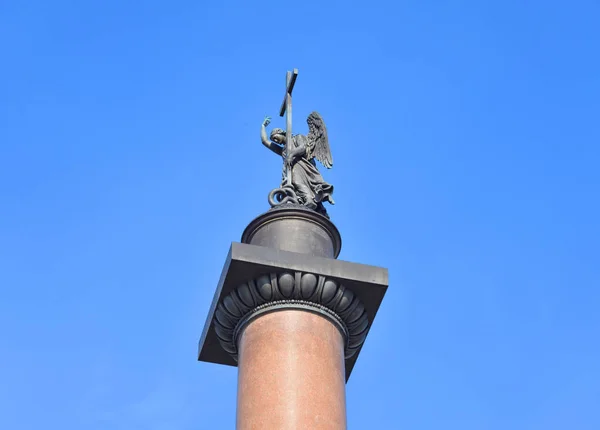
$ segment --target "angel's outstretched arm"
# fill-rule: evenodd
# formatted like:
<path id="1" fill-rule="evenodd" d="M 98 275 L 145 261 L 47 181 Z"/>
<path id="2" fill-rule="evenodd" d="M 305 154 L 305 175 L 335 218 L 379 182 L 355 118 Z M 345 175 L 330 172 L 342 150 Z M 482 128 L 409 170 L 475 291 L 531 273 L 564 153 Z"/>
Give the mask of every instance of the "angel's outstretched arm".
<path id="1" fill-rule="evenodd" d="M 282 147 L 273 142 L 270 141 L 267 136 L 266 127 L 270 122 L 270 118 L 266 117 L 263 122 L 261 128 L 261 140 L 264 146 L 265 146 L 272 151 L 278 155 L 282 155 Z"/>

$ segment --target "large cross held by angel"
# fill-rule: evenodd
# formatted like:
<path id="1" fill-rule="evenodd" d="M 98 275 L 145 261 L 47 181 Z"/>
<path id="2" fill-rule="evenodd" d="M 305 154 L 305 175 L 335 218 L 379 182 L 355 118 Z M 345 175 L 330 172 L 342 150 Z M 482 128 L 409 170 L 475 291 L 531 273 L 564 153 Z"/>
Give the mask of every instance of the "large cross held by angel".
<path id="1" fill-rule="evenodd" d="M 286 81 L 286 93 L 280 111 L 280 116 L 286 115 L 286 130 L 275 128 L 270 132 L 270 140 L 267 136 L 266 128 L 270 123 L 270 117 L 265 117 L 261 129 L 261 142 L 272 151 L 283 158 L 283 170 L 281 187 L 273 190 L 269 195 L 269 202 L 272 207 L 288 204 L 302 205 L 327 216 L 327 212 L 323 205 L 325 201 L 334 204 L 332 196 L 333 186 L 325 181 L 316 167 L 315 159 L 328 169 L 333 165 L 325 124 L 322 118 L 318 112 L 312 112 L 307 119 L 309 130 L 308 135 L 292 135 L 292 92 L 298 72 L 295 68 L 293 72 L 287 72 Z"/>

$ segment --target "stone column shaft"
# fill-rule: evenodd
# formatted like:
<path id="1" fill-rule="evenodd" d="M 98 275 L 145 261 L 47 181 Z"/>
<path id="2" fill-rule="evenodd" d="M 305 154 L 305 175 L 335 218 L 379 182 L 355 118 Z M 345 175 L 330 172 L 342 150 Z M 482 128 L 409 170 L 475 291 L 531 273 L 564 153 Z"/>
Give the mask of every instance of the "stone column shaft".
<path id="1" fill-rule="evenodd" d="M 238 348 L 238 385 L 237 430 L 287 429 L 342 430 L 346 428 L 344 348 L 343 333 L 327 318 L 309 311 L 284 309 L 265 314 L 248 324 L 240 336 Z"/>

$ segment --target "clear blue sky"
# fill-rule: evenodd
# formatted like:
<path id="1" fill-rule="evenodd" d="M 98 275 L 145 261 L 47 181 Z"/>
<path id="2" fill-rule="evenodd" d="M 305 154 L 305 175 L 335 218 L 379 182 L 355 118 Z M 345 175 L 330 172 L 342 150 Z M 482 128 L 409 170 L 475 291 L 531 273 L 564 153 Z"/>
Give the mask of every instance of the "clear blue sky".
<path id="1" fill-rule="evenodd" d="M 273 127 L 284 125 L 278 114 L 287 69 L 300 68 L 295 94 L 296 132 L 306 132 L 303 120 L 312 110 L 319 110 L 327 123 L 335 166 L 323 174 L 335 187 L 336 204 L 329 212 L 345 239 L 340 259 L 389 267 L 391 285 L 347 387 L 349 423 L 353 429 L 592 430 L 600 429 L 600 167 L 600 4 L 596 1 L 372 1 L 363 3 L 307 1 L 25 1 L 7 0 L 0 5 L 0 429 L 232 429 L 235 422 L 236 368 L 195 362 L 197 344 L 228 248 L 251 219 L 268 208 L 266 194 L 279 182 L 281 161 L 260 144 L 259 130 L 264 114 L 274 117 Z"/>

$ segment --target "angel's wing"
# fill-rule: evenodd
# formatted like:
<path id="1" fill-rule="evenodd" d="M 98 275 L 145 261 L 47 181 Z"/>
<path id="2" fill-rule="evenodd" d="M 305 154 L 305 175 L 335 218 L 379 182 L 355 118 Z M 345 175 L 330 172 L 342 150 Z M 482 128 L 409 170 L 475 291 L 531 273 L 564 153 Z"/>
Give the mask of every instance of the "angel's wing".
<path id="1" fill-rule="evenodd" d="M 308 159 L 315 158 L 328 169 L 332 167 L 333 161 L 329 145 L 326 127 L 322 118 L 318 112 L 313 112 L 308 116 L 307 121 L 309 128 L 309 132 L 307 136 L 308 142 L 308 152 L 307 157 Z"/>

